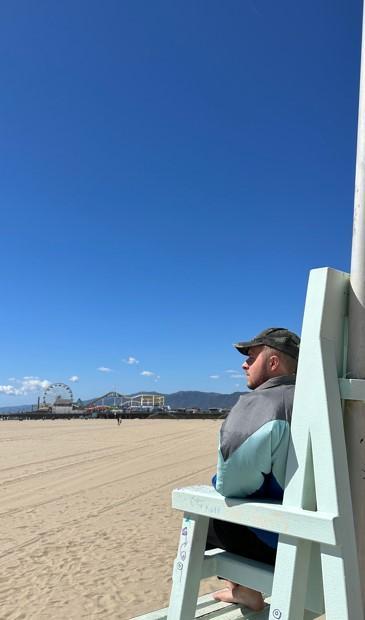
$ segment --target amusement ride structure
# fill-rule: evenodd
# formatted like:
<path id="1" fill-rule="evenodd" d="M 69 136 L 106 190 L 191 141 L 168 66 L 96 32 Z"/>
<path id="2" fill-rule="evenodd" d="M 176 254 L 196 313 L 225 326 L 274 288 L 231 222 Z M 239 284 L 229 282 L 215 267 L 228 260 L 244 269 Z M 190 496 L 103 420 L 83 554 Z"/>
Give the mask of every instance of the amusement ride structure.
<path id="1" fill-rule="evenodd" d="M 93 400 L 88 402 L 88 407 L 108 407 L 121 408 L 127 410 L 153 408 L 163 408 L 165 405 L 165 397 L 160 394 L 152 394 L 140 393 L 133 395 L 124 395 L 115 391 L 111 391 Z"/>
<path id="2" fill-rule="evenodd" d="M 115 391 L 109 392 L 99 397 L 83 403 L 79 401 L 75 404 L 72 391 L 70 387 L 64 383 L 60 382 L 50 384 L 44 391 L 42 402 L 40 409 L 45 410 L 51 413 L 65 413 L 78 412 L 81 414 L 85 412 L 119 410 L 127 412 L 134 411 L 153 411 L 165 409 L 165 399 L 164 395 L 154 393 L 150 394 L 145 393 L 141 393 L 130 395 L 125 395 Z"/>
<path id="3" fill-rule="evenodd" d="M 73 394 L 71 388 L 67 385 L 63 383 L 52 383 L 45 389 L 43 397 L 43 406 L 52 406 L 56 404 L 64 404 L 71 405 L 73 402 Z"/>

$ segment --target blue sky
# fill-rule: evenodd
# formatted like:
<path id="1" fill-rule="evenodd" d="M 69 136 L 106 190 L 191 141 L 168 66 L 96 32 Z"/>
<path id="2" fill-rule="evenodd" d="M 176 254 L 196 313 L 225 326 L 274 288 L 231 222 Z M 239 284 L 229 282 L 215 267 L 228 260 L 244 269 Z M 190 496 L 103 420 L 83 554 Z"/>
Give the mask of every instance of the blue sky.
<path id="1" fill-rule="evenodd" d="M 351 245 L 362 4 L 360 0 L 279 0 L 190 0 L 24 1 L 5 0 L 0 6 L 0 62 L 2 93 L 0 105 L 2 317 L 0 369 L 0 406 L 35 402 L 46 382 L 63 381 L 71 385 L 76 397 L 87 398 L 115 389 L 121 392 L 195 390 L 231 392 L 245 387 L 239 368 L 243 360 L 231 343 L 251 337 L 269 325 L 286 326 L 300 333 L 308 270 L 324 266 L 349 271 Z"/>

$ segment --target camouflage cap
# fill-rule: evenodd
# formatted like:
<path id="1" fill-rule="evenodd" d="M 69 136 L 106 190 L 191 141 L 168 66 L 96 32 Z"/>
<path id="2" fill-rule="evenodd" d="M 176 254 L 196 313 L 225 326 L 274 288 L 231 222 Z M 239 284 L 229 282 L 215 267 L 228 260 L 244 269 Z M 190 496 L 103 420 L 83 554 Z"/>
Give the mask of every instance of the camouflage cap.
<path id="1" fill-rule="evenodd" d="M 237 350 L 244 355 L 248 355 L 248 349 L 255 346 L 265 345 L 278 350 L 298 360 L 300 342 L 300 338 L 295 333 L 290 331 L 285 328 L 277 327 L 272 327 L 266 329 L 263 331 L 250 341 L 244 342 L 240 342 L 234 345 Z"/>

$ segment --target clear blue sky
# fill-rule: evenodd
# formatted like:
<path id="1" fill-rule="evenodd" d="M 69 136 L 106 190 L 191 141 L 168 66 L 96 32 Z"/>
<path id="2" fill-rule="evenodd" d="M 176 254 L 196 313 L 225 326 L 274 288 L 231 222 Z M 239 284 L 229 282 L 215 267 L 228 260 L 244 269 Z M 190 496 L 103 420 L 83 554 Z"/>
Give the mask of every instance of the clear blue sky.
<path id="1" fill-rule="evenodd" d="M 0 6 L 0 60 L 1 72 L 0 127 L 2 304 L 0 374 L 0 406 L 35 402 L 45 381 L 63 381 L 72 385 L 76 397 L 88 398 L 116 388 L 119 392 L 197 390 L 229 392 L 244 388 L 244 381 L 226 370 L 239 371 L 243 359 L 232 347 L 233 342 L 251 337 L 269 325 L 285 326 L 300 332 L 308 271 L 326 265 L 348 272 L 351 246 L 362 0 L 279 0 L 198 0 L 14 1 L 6 0 Z"/>

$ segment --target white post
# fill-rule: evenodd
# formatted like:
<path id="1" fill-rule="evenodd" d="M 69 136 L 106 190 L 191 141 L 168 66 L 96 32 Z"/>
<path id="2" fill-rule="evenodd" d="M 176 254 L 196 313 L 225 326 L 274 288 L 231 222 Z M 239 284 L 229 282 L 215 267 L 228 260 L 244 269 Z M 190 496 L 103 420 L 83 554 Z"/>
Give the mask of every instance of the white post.
<path id="1" fill-rule="evenodd" d="M 359 104 L 355 186 L 353 232 L 349 308 L 349 339 L 347 377 L 365 379 L 365 21 L 363 17 Z M 363 601 L 365 601 L 365 455 L 365 403 L 358 401 L 347 401 L 345 412 L 345 426 L 351 490 L 358 554 Z"/>

